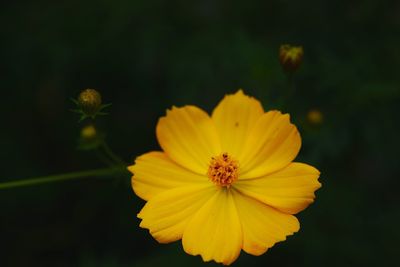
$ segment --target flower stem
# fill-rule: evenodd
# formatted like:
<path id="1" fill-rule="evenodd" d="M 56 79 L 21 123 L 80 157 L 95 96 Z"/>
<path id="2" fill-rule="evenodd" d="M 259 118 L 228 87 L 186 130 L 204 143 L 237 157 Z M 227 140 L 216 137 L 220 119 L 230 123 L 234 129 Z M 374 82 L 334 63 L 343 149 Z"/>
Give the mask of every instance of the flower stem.
<path id="1" fill-rule="evenodd" d="M 98 159 L 103 163 L 111 168 L 116 166 L 120 164 L 118 164 L 114 162 L 106 155 L 105 155 L 104 151 L 103 151 L 98 148 L 96 148 L 95 151 L 94 151 Z"/>
<path id="2" fill-rule="evenodd" d="M 115 154 L 105 141 L 103 141 L 101 145 L 106 155 L 112 160 L 116 163 L 120 165 L 126 166 L 127 165 L 120 157 Z"/>
<path id="3" fill-rule="evenodd" d="M 0 190 L 5 189 L 19 187 L 49 183 L 60 181 L 72 180 L 82 178 L 87 178 L 97 176 L 111 176 L 117 174 L 126 174 L 126 169 L 121 167 L 115 168 L 106 168 L 75 172 L 67 173 L 55 175 L 46 176 L 33 178 L 6 182 L 0 183 Z"/>
<path id="4" fill-rule="evenodd" d="M 286 100 L 290 100 L 294 95 L 296 89 L 295 78 L 293 73 L 289 73 L 288 75 L 287 73 L 287 85 Z"/>

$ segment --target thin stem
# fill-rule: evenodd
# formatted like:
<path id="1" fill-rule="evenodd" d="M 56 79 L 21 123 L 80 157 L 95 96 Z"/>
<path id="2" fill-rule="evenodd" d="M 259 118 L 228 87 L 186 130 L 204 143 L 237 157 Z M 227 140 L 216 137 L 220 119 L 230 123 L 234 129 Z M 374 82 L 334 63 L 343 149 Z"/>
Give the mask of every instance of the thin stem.
<path id="1" fill-rule="evenodd" d="M 294 73 L 288 73 L 287 76 L 287 92 L 286 96 L 287 100 L 292 98 L 294 95 L 296 88 Z"/>
<path id="2" fill-rule="evenodd" d="M 105 141 L 103 141 L 101 146 L 104 150 L 104 151 L 110 158 L 111 159 L 116 163 L 120 165 L 126 166 L 127 165 L 120 157 L 115 154 Z"/>
<path id="3" fill-rule="evenodd" d="M 3 189 L 19 187 L 49 183 L 60 181 L 72 180 L 82 178 L 87 178 L 97 176 L 110 176 L 116 174 L 122 174 L 126 173 L 126 169 L 121 167 L 119 168 L 106 168 L 84 171 L 68 173 L 55 175 L 46 176 L 20 180 L 0 183 L 0 189 Z"/>
<path id="4" fill-rule="evenodd" d="M 95 151 L 94 151 L 98 159 L 110 167 L 114 167 L 119 164 L 114 163 L 112 160 L 107 157 L 107 155 L 105 155 L 103 151 L 98 148 L 96 148 Z"/>

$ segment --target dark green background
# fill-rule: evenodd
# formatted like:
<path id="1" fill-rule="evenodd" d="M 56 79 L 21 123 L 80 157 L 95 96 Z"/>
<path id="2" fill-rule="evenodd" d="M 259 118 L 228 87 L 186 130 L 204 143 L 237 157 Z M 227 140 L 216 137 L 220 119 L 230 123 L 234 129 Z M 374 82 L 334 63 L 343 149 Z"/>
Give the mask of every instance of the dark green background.
<path id="1" fill-rule="evenodd" d="M 234 266 L 394 266 L 400 250 L 399 167 L 399 132 L 398 105 L 400 98 L 400 1 L 264 1 L 167 1 L 153 0 L 131 1 L 39 1 L 4 1 L 0 7 L 0 30 L 1 146 L 1 181 L 95 168 L 104 166 L 91 154 L 75 150 L 80 129 L 77 115 L 68 111 L 74 106 L 69 100 L 85 88 L 97 88 L 106 102 L 113 102 L 109 116 L 100 119 L 101 127 L 107 131 L 107 140 L 117 153 L 130 163 L 138 155 L 158 148 L 154 132 L 157 119 L 172 105 L 194 104 L 210 111 L 224 95 L 243 87 L 245 92 L 262 100 L 265 109 L 278 108 L 291 113 L 292 119 L 299 127 L 303 138 L 303 146 L 298 159 L 320 168 L 323 187 L 317 191 L 316 202 L 298 216 L 302 224 L 300 232 L 275 246 L 259 258 L 242 254 Z M 214 266 L 184 253 L 179 242 L 168 245 L 158 245 L 146 231 L 138 227 L 137 213 L 145 203 L 133 194 L 127 176 L 114 179 L 91 179 L 0 191 L 0 266 L 13 266 Z M 281 43 L 302 44 L 305 51 L 304 62 L 296 76 L 296 93 L 280 103 L 287 87 L 286 78 L 280 68 L 277 53 Z M 325 118 L 320 126 L 311 125 L 305 120 L 308 110 L 320 109 Z"/>

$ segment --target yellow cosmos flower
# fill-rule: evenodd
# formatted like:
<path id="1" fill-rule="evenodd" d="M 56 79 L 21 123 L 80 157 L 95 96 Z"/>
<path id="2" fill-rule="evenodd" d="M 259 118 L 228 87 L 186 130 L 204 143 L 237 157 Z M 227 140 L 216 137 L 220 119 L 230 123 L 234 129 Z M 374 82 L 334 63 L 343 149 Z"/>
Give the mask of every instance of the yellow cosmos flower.
<path id="1" fill-rule="evenodd" d="M 152 236 L 161 243 L 168 243 L 182 239 L 183 247 L 188 254 L 201 256 L 205 262 L 212 260 L 227 265 L 232 263 L 239 255 L 241 250 L 253 255 L 261 255 L 277 242 L 285 240 L 287 236 L 299 231 L 299 222 L 293 215 L 305 209 L 315 198 L 314 191 L 321 187 L 318 181 L 319 171 L 313 167 L 302 163 L 292 162 L 298 153 L 301 145 L 301 138 L 295 126 L 290 123 L 289 115 L 274 111 L 265 112 L 260 102 L 239 90 L 236 94 L 226 96 L 213 111 L 211 117 L 201 109 L 194 106 L 174 107 L 158 122 L 156 132 L 159 143 L 163 151 L 150 152 L 140 156 L 129 169 L 133 173 L 132 184 L 134 192 L 147 202 L 138 215 L 142 220 L 140 226 L 149 230 Z"/>

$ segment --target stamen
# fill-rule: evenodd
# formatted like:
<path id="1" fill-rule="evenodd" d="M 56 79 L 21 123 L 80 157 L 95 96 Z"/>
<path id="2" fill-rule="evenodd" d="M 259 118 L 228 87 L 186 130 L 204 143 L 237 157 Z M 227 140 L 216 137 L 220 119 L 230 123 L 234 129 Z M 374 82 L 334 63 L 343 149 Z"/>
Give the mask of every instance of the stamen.
<path id="1" fill-rule="evenodd" d="M 207 174 L 211 181 L 220 186 L 224 186 L 229 187 L 238 177 L 238 172 L 239 166 L 237 161 L 231 157 L 226 153 L 220 155 L 215 157 L 212 157 L 210 163 Z"/>

